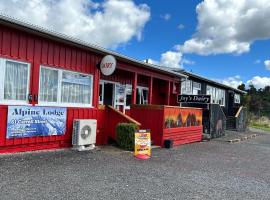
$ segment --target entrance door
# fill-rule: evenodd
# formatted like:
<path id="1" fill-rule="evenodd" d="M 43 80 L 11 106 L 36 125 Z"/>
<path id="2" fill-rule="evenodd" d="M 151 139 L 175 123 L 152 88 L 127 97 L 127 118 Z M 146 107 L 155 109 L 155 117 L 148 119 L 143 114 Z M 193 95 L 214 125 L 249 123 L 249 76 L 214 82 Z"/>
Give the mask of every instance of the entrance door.
<path id="1" fill-rule="evenodd" d="M 114 97 L 113 99 L 114 95 L 113 88 L 114 88 L 114 84 L 110 83 L 104 82 L 104 89 L 103 93 L 104 91 L 103 101 L 103 105 L 109 105 L 114 106 Z"/>
<path id="2" fill-rule="evenodd" d="M 229 100 L 228 105 L 228 115 L 230 116 L 234 116 L 235 112 L 234 114 L 234 92 L 229 91 L 228 95 L 229 94 L 228 102 Z"/>

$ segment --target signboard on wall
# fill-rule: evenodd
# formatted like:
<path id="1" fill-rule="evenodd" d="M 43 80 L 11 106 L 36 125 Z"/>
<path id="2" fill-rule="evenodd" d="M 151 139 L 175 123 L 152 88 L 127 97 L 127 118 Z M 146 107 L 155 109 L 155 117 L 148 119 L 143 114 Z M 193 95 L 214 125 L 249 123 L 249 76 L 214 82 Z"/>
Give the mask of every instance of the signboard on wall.
<path id="1" fill-rule="evenodd" d="M 116 68 L 116 61 L 115 57 L 111 55 L 108 55 L 104 57 L 103 58 L 100 64 L 100 69 L 102 74 L 106 76 L 112 75 L 114 72 Z"/>
<path id="2" fill-rule="evenodd" d="M 207 104 L 211 103 L 211 95 L 178 95 L 177 102 L 180 103 L 202 103 Z"/>
<path id="3" fill-rule="evenodd" d="M 134 156 L 143 155 L 149 156 L 150 158 L 151 152 L 151 142 L 150 131 L 146 130 L 140 130 L 137 132 L 135 132 L 135 141 Z"/>
<path id="4" fill-rule="evenodd" d="M 61 135 L 65 134 L 66 126 L 67 108 L 51 107 L 25 106 L 9 106 L 8 108 L 7 131 L 6 138 L 19 138 L 39 136 L 44 136 Z"/>

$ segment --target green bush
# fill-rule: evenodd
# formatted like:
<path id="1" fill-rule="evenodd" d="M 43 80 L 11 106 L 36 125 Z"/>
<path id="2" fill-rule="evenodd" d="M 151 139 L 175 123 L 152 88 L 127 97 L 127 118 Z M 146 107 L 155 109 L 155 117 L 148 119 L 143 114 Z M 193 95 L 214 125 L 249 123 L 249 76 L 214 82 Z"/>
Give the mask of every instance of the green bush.
<path id="1" fill-rule="evenodd" d="M 132 150 L 134 149 L 135 135 L 135 131 L 138 130 L 138 126 L 136 124 L 130 123 L 119 123 L 116 128 L 116 140 L 118 145 L 122 148 L 128 150 Z"/>

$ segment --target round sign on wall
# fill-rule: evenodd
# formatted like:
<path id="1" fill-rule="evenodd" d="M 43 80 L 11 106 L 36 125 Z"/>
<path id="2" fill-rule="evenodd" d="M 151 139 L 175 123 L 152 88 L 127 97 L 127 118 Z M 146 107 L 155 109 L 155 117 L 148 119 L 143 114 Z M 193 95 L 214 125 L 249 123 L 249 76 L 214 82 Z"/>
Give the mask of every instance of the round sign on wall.
<path id="1" fill-rule="evenodd" d="M 114 72 L 116 68 L 116 61 L 115 57 L 111 55 L 108 55 L 104 57 L 103 58 L 100 64 L 100 69 L 102 74 L 106 76 L 108 76 L 114 73 Z"/>

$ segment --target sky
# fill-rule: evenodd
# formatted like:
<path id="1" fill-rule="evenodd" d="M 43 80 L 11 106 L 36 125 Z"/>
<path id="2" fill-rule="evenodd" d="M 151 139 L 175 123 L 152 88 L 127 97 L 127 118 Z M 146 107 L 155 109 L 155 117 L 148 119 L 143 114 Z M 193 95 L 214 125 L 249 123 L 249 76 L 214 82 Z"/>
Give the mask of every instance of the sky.
<path id="1" fill-rule="evenodd" d="M 258 89 L 270 84 L 270 0 L 264 0 L 147 0 L 29 0 L 0 0 L 0 12 L 7 15 L 44 27 L 57 31 L 106 48 L 139 60 L 148 60 L 148 62 L 166 67 L 184 69 L 234 87 L 243 83 L 247 85 L 253 84 Z"/>

